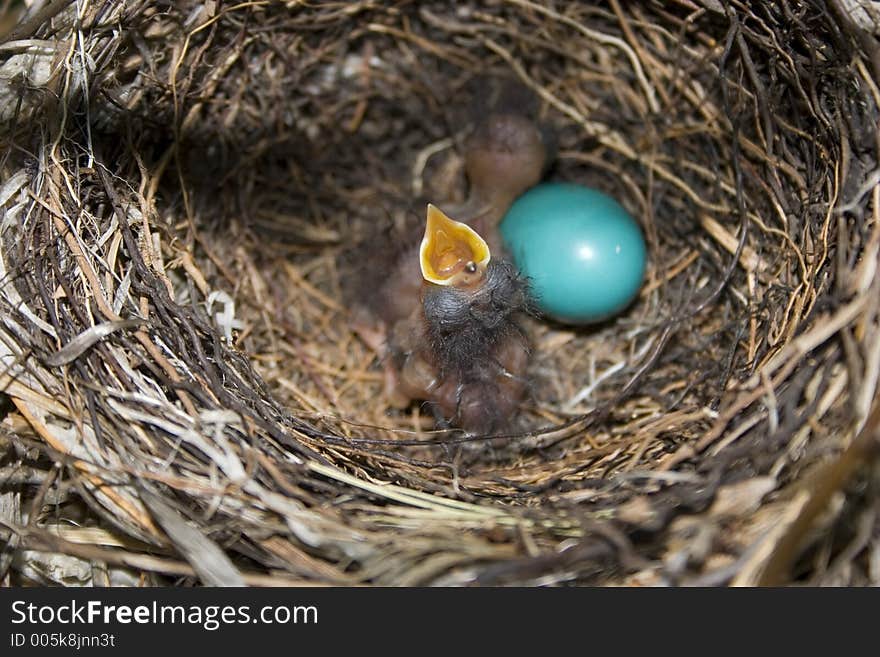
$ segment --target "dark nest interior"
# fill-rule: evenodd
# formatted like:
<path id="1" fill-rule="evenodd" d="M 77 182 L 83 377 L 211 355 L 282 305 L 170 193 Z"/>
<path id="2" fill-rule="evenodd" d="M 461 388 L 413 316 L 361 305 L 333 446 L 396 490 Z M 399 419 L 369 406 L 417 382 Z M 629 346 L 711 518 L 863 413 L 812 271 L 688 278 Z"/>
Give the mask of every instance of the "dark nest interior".
<path id="1" fill-rule="evenodd" d="M 0 52 L 0 207 L 0 577 L 4 583 L 85 585 L 298 584 L 465 585 L 880 584 L 880 414 L 875 398 L 880 370 L 880 175 L 878 26 L 872 3 L 790 0 L 775 3 L 708 0 L 588 3 L 522 0 L 406 2 L 6 1 Z M 382 362 L 353 330 L 344 280 L 357 246 L 385 227 L 424 217 L 425 202 L 463 199 L 462 142 L 500 88 L 515 88 L 557 138 L 557 158 L 548 178 L 593 186 L 617 198 L 640 221 L 650 253 L 647 277 L 636 303 L 613 320 L 581 329 L 530 319 L 533 349 L 528 392 L 512 432 L 493 437 L 439 429 L 421 404 L 395 410 L 384 396 Z"/>

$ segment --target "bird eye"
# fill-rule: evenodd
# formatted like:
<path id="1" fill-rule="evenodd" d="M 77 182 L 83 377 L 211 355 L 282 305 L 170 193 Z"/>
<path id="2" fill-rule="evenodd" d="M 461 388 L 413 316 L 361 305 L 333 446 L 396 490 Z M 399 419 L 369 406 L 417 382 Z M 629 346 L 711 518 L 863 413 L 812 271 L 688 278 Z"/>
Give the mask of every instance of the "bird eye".
<path id="1" fill-rule="evenodd" d="M 476 263 L 472 261 L 468 261 L 464 267 L 464 271 L 470 274 L 472 274 L 476 272 L 477 271 L 477 267 Z"/>

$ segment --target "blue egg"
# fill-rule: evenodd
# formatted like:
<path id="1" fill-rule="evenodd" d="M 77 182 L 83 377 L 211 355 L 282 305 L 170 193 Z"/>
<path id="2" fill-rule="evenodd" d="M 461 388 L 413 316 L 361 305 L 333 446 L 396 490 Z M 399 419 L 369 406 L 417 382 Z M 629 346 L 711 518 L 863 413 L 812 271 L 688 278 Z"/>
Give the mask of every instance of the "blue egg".
<path id="1" fill-rule="evenodd" d="M 620 204 L 607 195 L 596 190 L 570 183 L 545 183 L 532 188 L 514 203 L 499 226 L 505 243 L 518 269 L 530 278 L 537 305 L 545 314 L 566 323 L 583 324 L 604 320 L 625 309 L 638 293 L 644 279 L 646 264 L 646 246 L 639 226 Z"/>

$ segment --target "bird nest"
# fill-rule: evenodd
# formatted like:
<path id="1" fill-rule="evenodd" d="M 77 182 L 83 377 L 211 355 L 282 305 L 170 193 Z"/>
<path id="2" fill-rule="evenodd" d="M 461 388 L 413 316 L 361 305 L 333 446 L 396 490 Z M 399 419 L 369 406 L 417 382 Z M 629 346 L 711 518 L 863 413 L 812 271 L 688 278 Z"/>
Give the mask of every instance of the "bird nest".
<path id="1" fill-rule="evenodd" d="M 880 373 L 878 123 L 880 56 L 871 6 L 838 1 L 553 3 L 522 0 L 411 3 L 119 2 L 31 2 L 0 46 L 2 161 L 0 252 L 0 533 L 9 545 L 0 555 L 0 574 L 7 582 L 271 584 L 724 584 L 880 582 L 880 539 L 875 461 L 880 417 L 874 403 Z M 438 429 L 423 408 L 392 409 L 383 393 L 382 363 L 353 330 L 343 285 L 351 248 L 381 226 L 424 212 L 424 202 L 463 199 L 462 141 L 500 84 L 520 86 L 559 144 L 551 179 L 579 182 L 612 194 L 640 221 L 650 253 L 646 283 L 628 312 L 597 326 L 576 329 L 532 318 L 529 390 L 512 433 L 487 436 Z"/>

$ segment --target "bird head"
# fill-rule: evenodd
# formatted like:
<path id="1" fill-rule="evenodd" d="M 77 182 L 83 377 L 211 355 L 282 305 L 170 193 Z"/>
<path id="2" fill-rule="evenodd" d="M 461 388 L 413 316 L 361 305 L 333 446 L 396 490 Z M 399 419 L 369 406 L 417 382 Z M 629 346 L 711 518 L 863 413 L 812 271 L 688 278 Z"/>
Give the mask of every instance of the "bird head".
<path id="1" fill-rule="evenodd" d="M 481 281 L 490 260 L 490 250 L 485 240 L 468 225 L 451 219 L 435 206 L 428 204 L 426 230 L 420 246 L 420 263 L 422 275 L 425 281 L 439 286 L 471 287 Z"/>
<path id="2" fill-rule="evenodd" d="M 488 201 L 509 203 L 525 191 L 539 182 L 552 156 L 553 145 L 548 143 L 549 135 L 545 135 L 536 123 L 525 117 L 515 113 L 495 113 L 489 115 L 470 136 L 465 145 L 465 169 L 474 194 Z"/>

